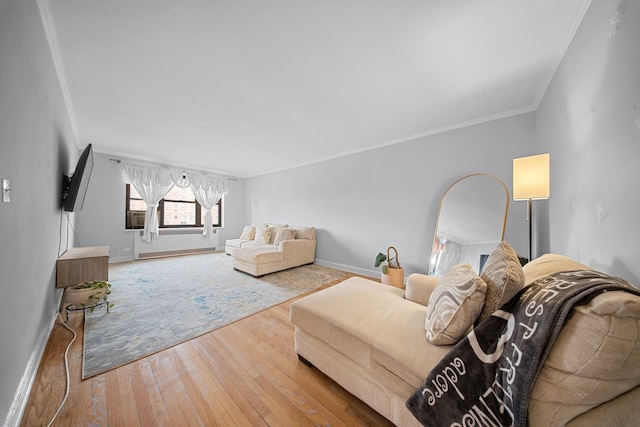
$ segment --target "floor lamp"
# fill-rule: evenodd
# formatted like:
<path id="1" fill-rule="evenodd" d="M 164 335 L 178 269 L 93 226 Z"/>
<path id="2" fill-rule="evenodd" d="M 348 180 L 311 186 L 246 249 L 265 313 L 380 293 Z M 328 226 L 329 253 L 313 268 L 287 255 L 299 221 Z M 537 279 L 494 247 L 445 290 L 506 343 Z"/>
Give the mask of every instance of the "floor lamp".
<path id="1" fill-rule="evenodd" d="M 528 260 L 532 261 L 532 224 L 533 220 L 532 211 L 532 200 L 540 200 L 549 198 L 550 190 L 549 153 L 513 159 L 513 197 L 515 201 L 527 200 L 527 219 L 529 222 L 529 249 Z"/>

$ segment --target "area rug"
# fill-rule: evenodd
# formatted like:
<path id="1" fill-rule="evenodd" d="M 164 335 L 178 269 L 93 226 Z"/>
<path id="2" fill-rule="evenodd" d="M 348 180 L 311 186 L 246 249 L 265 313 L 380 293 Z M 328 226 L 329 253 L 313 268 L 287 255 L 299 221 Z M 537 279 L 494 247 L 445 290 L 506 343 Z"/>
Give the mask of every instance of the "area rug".
<path id="1" fill-rule="evenodd" d="M 112 286 L 110 300 L 113 306 L 107 315 L 105 307 L 99 307 L 94 312 L 85 314 L 83 369 L 83 379 L 90 377 L 178 344 L 347 276 L 345 272 L 313 264 L 263 276 L 259 279 L 232 269 L 232 258 L 222 253 L 215 253 L 128 262 L 110 265 L 109 273 Z"/>

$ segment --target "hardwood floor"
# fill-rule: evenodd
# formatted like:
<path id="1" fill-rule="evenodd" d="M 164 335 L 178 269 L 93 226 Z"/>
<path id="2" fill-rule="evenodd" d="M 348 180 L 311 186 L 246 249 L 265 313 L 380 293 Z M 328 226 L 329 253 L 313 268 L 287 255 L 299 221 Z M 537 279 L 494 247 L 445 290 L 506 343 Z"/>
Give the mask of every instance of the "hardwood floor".
<path id="1" fill-rule="evenodd" d="M 65 405 L 52 425 L 57 426 L 308 426 L 388 426 L 392 424 L 316 369 L 307 366 L 298 360 L 294 349 L 293 326 L 288 320 L 291 300 L 182 344 L 85 380 L 81 380 L 83 329 L 82 313 L 70 314 L 69 325 L 78 335 L 69 351 L 70 391 Z M 58 320 L 52 331 L 20 426 L 46 426 L 64 397 L 65 383 L 64 352 L 73 335 Z"/>

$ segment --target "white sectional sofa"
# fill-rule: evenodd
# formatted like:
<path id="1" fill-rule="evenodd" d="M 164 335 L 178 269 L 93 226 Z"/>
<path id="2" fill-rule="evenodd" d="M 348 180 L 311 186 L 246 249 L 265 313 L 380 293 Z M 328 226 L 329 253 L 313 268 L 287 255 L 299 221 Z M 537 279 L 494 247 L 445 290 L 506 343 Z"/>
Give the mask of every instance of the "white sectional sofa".
<path id="1" fill-rule="evenodd" d="M 285 224 L 258 224 L 245 227 L 240 238 L 227 240 L 225 244 L 225 252 L 233 258 L 233 268 L 257 277 L 267 274 L 307 264 L 313 263 L 315 259 L 316 243 L 316 231 L 314 227 L 298 226 L 289 226 Z"/>
<path id="2" fill-rule="evenodd" d="M 277 232 L 282 228 L 288 227 L 288 224 L 274 224 L 264 223 L 262 224 L 256 224 L 248 225 L 244 227 L 240 237 L 236 239 L 228 239 L 225 243 L 225 253 L 228 255 L 233 256 L 236 250 L 242 247 L 246 247 L 270 245 L 274 244 Z M 256 234 L 262 227 L 263 233 L 256 236 Z"/>
<path id="3" fill-rule="evenodd" d="M 425 338 L 425 323 L 430 297 L 440 279 L 413 273 L 408 279 L 406 290 L 355 277 L 301 299 L 291 305 L 291 320 L 295 327 L 295 349 L 302 361 L 320 370 L 398 426 L 416 426 L 420 425 L 404 404 L 441 359 L 452 349 L 454 345 L 434 345 Z M 611 291 L 600 294 L 584 305 L 577 307 L 558 337 L 533 388 L 528 412 L 529 426 L 636 426 L 640 396 L 640 297 L 626 292 Z M 524 266 L 523 286 L 527 286 L 537 279 L 559 271 L 580 270 L 589 268 L 560 255 L 546 255 Z"/>

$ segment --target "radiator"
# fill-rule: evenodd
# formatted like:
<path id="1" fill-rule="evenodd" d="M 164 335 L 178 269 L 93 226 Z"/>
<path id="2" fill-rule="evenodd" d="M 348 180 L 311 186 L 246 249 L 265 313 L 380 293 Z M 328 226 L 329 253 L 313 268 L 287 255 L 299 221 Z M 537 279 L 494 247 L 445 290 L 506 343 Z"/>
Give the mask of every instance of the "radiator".
<path id="1" fill-rule="evenodd" d="M 211 252 L 216 251 L 219 246 L 217 230 L 214 230 L 214 234 L 213 238 L 209 239 L 203 237 L 200 230 L 176 229 L 172 230 L 160 230 L 160 234 L 155 242 L 149 243 L 142 240 L 142 232 L 135 232 L 133 241 L 134 259 L 144 258 L 203 252 Z"/>

